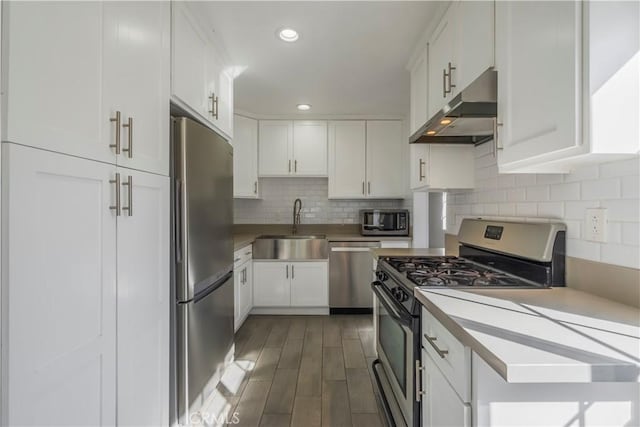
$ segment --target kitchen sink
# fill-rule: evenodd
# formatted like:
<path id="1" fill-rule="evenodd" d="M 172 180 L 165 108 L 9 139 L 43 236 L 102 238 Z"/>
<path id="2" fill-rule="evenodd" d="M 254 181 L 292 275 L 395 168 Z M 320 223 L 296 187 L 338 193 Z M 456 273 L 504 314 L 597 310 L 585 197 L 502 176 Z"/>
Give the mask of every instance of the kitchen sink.
<path id="1" fill-rule="evenodd" d="M 292 235 L 262 235 L 257 237 L 253 245 L 253 260 L 315 260 L 328 259 L 329 246 L 325 235 Z"/>

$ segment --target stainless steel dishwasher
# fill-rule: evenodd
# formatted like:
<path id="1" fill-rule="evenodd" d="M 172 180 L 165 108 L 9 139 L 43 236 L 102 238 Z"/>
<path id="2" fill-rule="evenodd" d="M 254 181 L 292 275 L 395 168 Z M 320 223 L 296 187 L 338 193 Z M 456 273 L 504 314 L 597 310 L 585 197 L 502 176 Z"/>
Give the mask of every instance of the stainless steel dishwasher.
<path id="1" fill-rule="evenodd" d="M 370 286 L 373 275 L 373 259 L 369 249 L 380 247 L 380 241 L 331 241 L 330 245 L 329 266 L 329 302 L 331 314 L 352 313 L 371 313 L 373 305 L 373 294 Z"/>

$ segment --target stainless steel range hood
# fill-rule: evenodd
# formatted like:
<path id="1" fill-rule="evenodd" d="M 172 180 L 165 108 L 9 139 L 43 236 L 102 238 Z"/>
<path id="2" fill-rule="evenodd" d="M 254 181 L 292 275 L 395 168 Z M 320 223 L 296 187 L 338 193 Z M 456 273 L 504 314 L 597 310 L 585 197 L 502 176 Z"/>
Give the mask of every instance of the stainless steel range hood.
<path id="1" fill-rule="evenodd" d="M 491 67 L 464 89 L 430 119 L 415 133 L 409 139 L 409 143 L 450 143 L 479 144 L 491 140 L 493 137 L 497 112 L 497 72 Z"/>

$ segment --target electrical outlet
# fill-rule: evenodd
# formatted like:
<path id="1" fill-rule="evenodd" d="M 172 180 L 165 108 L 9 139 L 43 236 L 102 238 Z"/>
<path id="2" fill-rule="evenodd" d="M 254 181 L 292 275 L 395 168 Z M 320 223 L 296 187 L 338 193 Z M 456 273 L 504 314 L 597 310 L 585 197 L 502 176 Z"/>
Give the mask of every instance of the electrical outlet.
<path id="1" fill-rule="evenodd" d="M 606 208 L 590 208 L 586 210 L 585 229 L 586 234 L 585 239 L 590 241 L 599 242 L 606 242 L 606 231 L 607 225 L 606 212 Z"/>

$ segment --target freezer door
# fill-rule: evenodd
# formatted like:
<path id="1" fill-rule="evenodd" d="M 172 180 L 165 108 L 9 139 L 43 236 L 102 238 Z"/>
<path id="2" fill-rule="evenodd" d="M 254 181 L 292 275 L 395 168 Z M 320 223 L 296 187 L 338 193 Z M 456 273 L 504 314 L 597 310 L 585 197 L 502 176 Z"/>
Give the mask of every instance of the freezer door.
<path id="1" fill-rule="evenodd" d="M 196 296 L 192 302 L 177 304 L 177 391 L 178 419 L 185 425 L 191 414 L 197 411 L 214 389 L 224 369 L 225 359 L 232 350 L 234 334 L 234 298 L 233 275 L 229 274 L 218 284 Z"/>
<path id="2" fill-rule="evenodd" d="M 230 271 L 233 265 L 233 241 L 232 237 L 233 217 L 233 151 L 231 146 L 220 136 L 208 128 L 192 120 L 182 117 L 174 119 L 174 164 L 175 196 L 174 201 L 176 228 L 177 294 L 178 300 L 184 302 L 193 299 L 195 295 L 205 289 Z"/>

